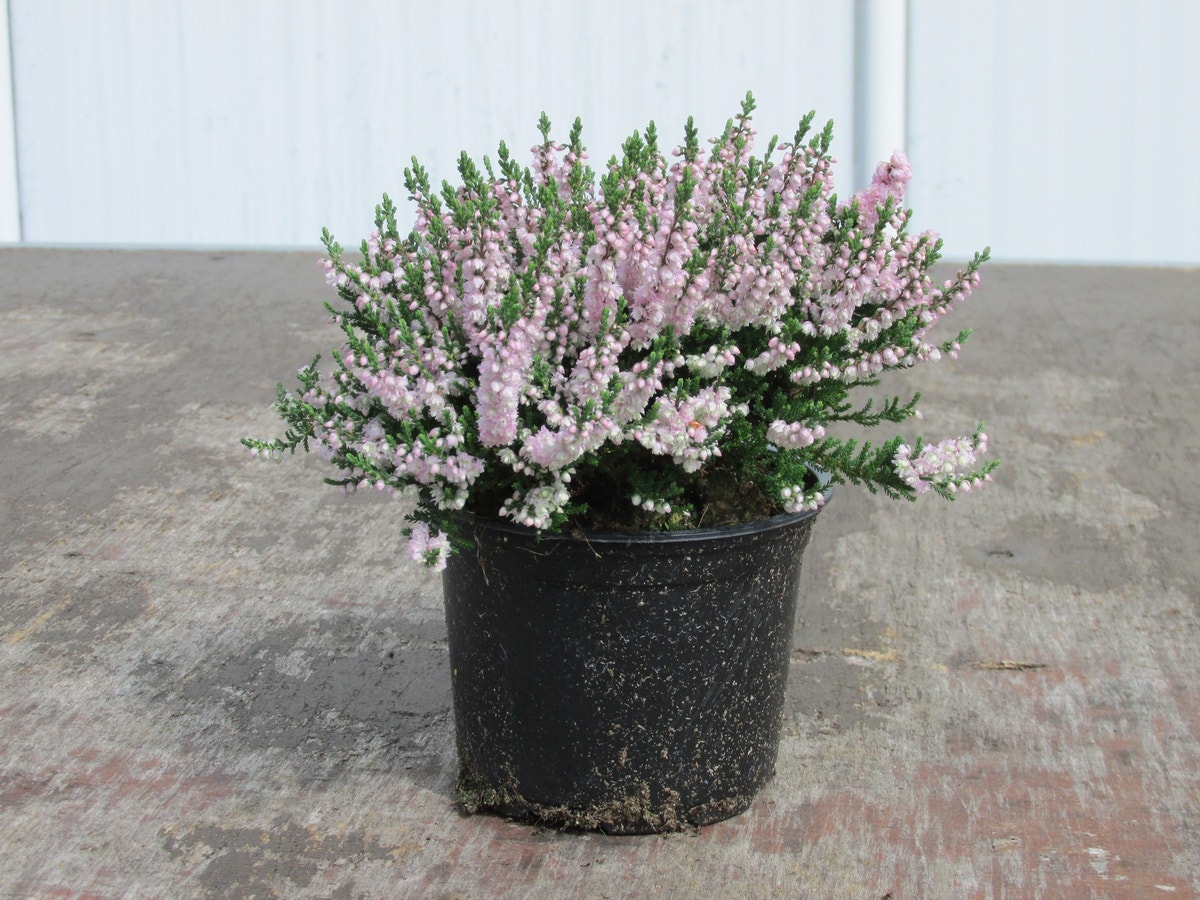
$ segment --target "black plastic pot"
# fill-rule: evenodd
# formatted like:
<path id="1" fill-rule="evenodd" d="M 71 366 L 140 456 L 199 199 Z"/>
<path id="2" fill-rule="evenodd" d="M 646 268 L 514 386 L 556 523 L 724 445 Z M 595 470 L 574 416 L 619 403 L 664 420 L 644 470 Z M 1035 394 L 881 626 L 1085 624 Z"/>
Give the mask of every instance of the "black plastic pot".
<path id="1" fill-rule="evenodd" d="M 708 824 L 742 813 L 775 770 L 801 561 L 816 512 L 780 516 L 750 525 L 657 534 L 593 534 L 581 539 L 544 535 L 499 522 L 464 520 L 475 549 L 452 556 L 443 576 L 460 772 L 459 799 L 469 811 L 493 811 L 516 818 L 617 833 L 661 832 Z"/>

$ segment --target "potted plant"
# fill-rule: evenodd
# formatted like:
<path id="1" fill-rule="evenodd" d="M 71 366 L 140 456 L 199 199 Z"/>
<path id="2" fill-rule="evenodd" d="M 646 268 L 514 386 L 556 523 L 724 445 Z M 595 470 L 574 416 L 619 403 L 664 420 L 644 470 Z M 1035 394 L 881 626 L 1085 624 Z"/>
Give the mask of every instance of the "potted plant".
<path id="1" fill-rule="evenodd" d="M 463 805 L 556 823 L 612 831 L 659 831 L 704 824 L 741 812 L 772 773 L 778 744 L 801 552 L 833 484 L 851 482 L 901 499 L 932 491 L 950 499 L 989 479 L 984 431 L 935 443 L 892 437 L 877 446 L 826 431 L 835 422 L 870 427 L 917 417 L 917 399 L 851 403 L 850 392 L 887 374 L 956 353 L 967 332 L 935 345 L 928 331 L 977 285 L 986 249 L 950 280 L 935 286 L 929 274 L 941 247 L 934 233 L 910 234 L 901 200 L 911 170 L 900 152 L 879 166 L 869 187 L 843 201 L 831 192 L 831 124 L 811 135 L 811 112 L 788 143 L 771 140 L 763 157 L 753 155 L 752 96 L 706 149 L 689 119 L 681 146 L 664 154 L 653 122 L 596 174 L 589 166 L 578 119 L 565 146 L 554 142 L 544 114 L 530 169 L 515 163 L 504 144 L 482 171 L 463 153 L 458 184 L 435 189 L 416 160 L 404 176 L 417 221 L 405 234 L 386 194 L 360 255 L 347 256 L 326 230 L 323 267 L 339 301 L 326 306 L 345 337 L 328 370 L 305 366 L 294 394 L 280 386 L 276 406 L 288 426 L 282 439 L 243 441 L 257 455 L 314 449 L 341 471 L 329 484 L 390 491 L 409 500 L 403 533 L 410 558 L 443 569 Z"/>

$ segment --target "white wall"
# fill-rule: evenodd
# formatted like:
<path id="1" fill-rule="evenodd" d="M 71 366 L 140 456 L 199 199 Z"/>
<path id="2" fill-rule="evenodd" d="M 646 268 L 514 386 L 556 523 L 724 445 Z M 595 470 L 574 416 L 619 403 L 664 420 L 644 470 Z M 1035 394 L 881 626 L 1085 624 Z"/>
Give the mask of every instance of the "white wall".
<path id="1" fill-rule="evenodd" d="M 908 149 L 916 173 L 909 199 L 920 225 L 946 234 L 948 255 L 960 258 L 989 243 L 997 259 L 1200 264 L 1200 231 L 1190 210 L 1200 192 L 1196 98 L 1200 93 L 1200 3 L 1190 0 L 609 0 L 347 0 L 0 0 L 8 4 L 14 113 L 6 115 L 0 74 L 0 239 L 26 242 L 315 247 L 323 224 L 352 246 L 370 229 L 373 208 L 383 190 L 403 199 L 402 170 L 415 153 L 436 177 L 450 177 L 460 148 L 479 158 L 504 137 L 520 158 L 537 139 L 537 115 L 545 108 L 564 137 L 575 114 L 582 115 L 594 162 L 604 162 L 631 130 L 655 118 L 665 141 L 678 139 L 686 115 L 694 114 L 704 136 L 718 132 L 749 88 L 759 98 L 759 131 L 788 135 L 808 108 L 836 121 L 841 194 L 859 187 L 891 134 Z M 15 151 L 20 182 L 6 176 L 5 153 Z"/>
<path id="2" fill-rule="evenodd" d="M 20 204 L 17 173 L 15 121 L 12 102 L 13 97 L 8 27 L 8 0 L 0 0 L 0 242 L 17 242 L 21 235 L 19 210 Z"/>
<path id="3" fill-rule="evenodd" d="M 402 170 L 415 153 L 435 178 L 454 177 L 457 153 L 492 154 L 503 137 L 520 160 L 539 139 L 536 124 L 543 108 L 564 140 L 575 115 L 582 116 L 588 145 L 602 164 L 632 130 L 655 118 L 664 142 L 681 140 L 683 123 L 693 113 L 704 137 L 719 133 L 749 88 L 757 94 L 762 131 L 792 133 L 801 114 L 815 107 L 823 118 L 836 117 L 848 151 L 852 137 L 852 85 L 843 70 L 852 53 L 852 8 L 815 0 L 735 0 L 698 4 L 675 0 L 610 0 L 588 4 L 553 0 L 325 1 L 311 0 L 11 0 L 23 221 L 25 241 L 315 246 L 323 224 L 351 246 L 370 230 L 374 207 L 384 190 L 403 200 Z"/>
<path id="4" fill-rule="evenodd" d="M 1183 0 L 910 0 L 908 147 L 915 173 L 909 200 L 921 222 L 946 234 L 947 253 L 963 255 L 990 242 L 1000 259 L 1200 264 L 1200 114 L 1200 1 Z"/>

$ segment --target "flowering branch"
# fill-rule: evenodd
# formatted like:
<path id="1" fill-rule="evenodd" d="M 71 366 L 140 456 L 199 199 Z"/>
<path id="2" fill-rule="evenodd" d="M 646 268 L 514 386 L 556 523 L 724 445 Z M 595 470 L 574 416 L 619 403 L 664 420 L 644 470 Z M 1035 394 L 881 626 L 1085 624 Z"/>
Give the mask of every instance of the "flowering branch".
<path id="1" fill-rule="evenodd" d="M 313 364 L 299 371 L 300 393 L 279 392 L 276 407 L 288 425 L 282 439 L 243 441 L 258 455 L 314 449 L 343 473 L 333 484 L 389 490 L 415 499 L 408 536 L 413 559 L 444 564 L 455 514 L 499 515 L 541 530 L 581 527 L 675 528 L 746 520 L 819 506 L 823 499 L 809 468 L 908 499 L 930 490 L 947 497 L 981 484 L 996 463 L 981 464 L 986 435 L 907 445 L 898 436 L 879 447 L 831 438 L 825 428 L 840 420 L 870 427 L 915 417 L 917 397 L 855 407 L 848 393 L 888 372 L 955 355 L 968 332 L 940 344 L 929 343 L 929 331 L 976 287 L 986 250 L 953 278 L 935 287 L 928 274 L 942 247 L 934 233 L 910 235 L 901 201 L 912 171 L 901 153 L 880 164 L 870 185 L 843 203 L 832 192 L 831 123 L 810 139 L 811 112 L 788 143 L 772 139 L 763 157 L 754 157 L 753 98 L 705 151 L 690 119 L 681 146 L 664 157 L 654 125 L 632 135 L 597 177 L 588 164 L 578 119 L 565 145 L 554 142 L 544 114 L 531 168 L 520 167 L 501 143 L 496 165 L 459 158 L 460 183 L 435 189 L 417 161 L 403 175 L 416 215 L 412 232 L 401 235 L 389 197 L 376 209 L 376 229 L 352 258 L 325 232 L 324 271 L 340 302 L 326 305 L 345 338 L 324 375 Z"/>

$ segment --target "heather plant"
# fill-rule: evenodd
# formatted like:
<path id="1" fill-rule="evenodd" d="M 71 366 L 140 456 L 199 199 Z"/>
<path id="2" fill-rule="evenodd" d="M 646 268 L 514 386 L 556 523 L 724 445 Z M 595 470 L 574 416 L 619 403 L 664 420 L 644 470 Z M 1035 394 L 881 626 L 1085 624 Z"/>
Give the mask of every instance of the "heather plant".
<path id="1" fill-rule="evenodd" d="M 257 455 L 314 449 L 342 472 L 330 484 L 391 490 L 414 501 L 405 530 L 413 559 L 444 566 L 456 515 L 499 516 L 535 529 L 669 530 L 741 522 L 818 507 L 825 496 L 812 470 L 902 499 L 933 491 L 947 498 L 983 483 L 996 462 L 980 462 L 988 444 L 984 431 L 933 443 L 894 437 L 878 445 L 828 433 L 833 422 L 872 427 L 918 416 L 918 396 L 852 403 L 852 389 L 877 384 L 882 374 L 956 354 L 968 332 L 934 345 L 929 330 L 977 285 L 986 249 L 950 280 L 935 286 L 929 274 L 942 245 L 934 233 L 910 234 L 902 198 L 912 172 L 902 153 L 879 165 L 869 186 L 843 202 L 832 192 L 831 123 L 812 135 L 812 112 L 803 118 L 791 142 L 770 141 L 762 157 L 754 156 L 753 98 L 748 94 L 740 112 L 705 149 L 690 118 L 681 145 L 665 156 L 653 123 L 631 136 L 598 175 L 590 168 L 577 119 L 565 145 L 554 142 L 544 113 L 531 168 L 516 164 L 504 143 L 481 170 L 463 153 L 458 165 L 461 184 L 435 188 L 417 160 L 403 175 L 417 218 L 409 234 L 399 232 L 396 207 L 386 195 L 376 211 L 376 229 L 352 257 L 325 231 L 325 272 L 340 301 L 326 306 L 345 335 L 329 369 L 302 367 L 296 394 L 279 387 L 276 408 L 288 425 L 282 439 L 243 441 Z"/>

